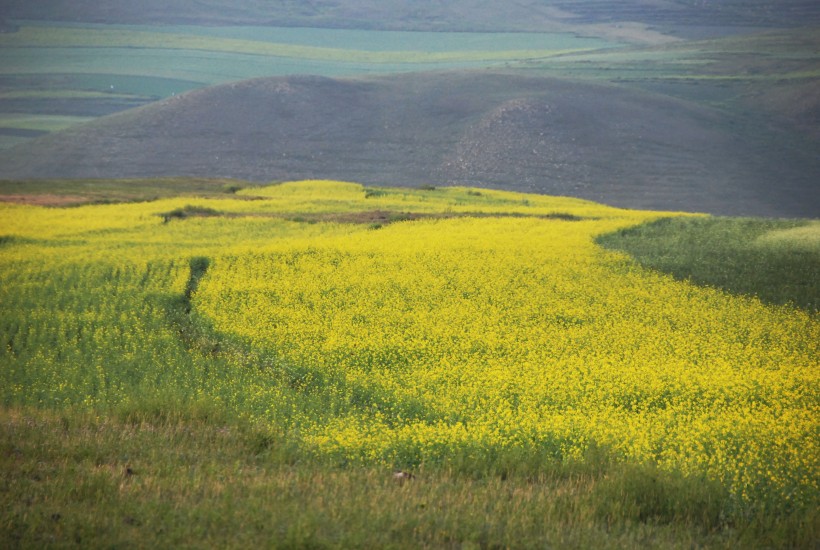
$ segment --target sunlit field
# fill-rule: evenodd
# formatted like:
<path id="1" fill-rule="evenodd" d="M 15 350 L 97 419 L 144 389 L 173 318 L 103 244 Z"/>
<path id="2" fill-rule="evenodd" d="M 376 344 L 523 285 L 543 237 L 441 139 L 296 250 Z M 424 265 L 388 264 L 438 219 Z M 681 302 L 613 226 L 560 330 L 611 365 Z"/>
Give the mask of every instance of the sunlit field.
<path id="1" fill-rule="evenodd" d="M 262 449 L 278 448 L 275 460 L 305 468 L 332 468 L 334 472 L 402 469 L 418 476 L 465 476 L 470 479 L 525 480 L 594 463 L 623 473 L 627 467 L 677 481 L 676 488 L 710 487 L 685 510 L 609 510 L 599 517 L 603 526 L 615 516 L 639 522 L 686 521 L 733 541 L 754 518 L 792 519 L 791 544 L 807 545 L 817 533 L 820 459 L 820 323 L 815 311 L 702 286 L 642 267 L 625 254 L 597 245 L 597 237 L 674 214 L 616 209 L 581 200 L 462 188 L 384 189 L 337 182 L 297 182 L 244 190 L 223 199 L 179 198 L 139 203 L 50 208 L 0 203 L 0 394 L 4 406 L 3 443 L 9 457 L 24 443 L 15 440 L 26 414 L 84 414 L 94 426 L 112 419 L 138 427 L 155 421 L 237 423 L 255 432 Z M 19 503 L 0 514 L 7 534 L 27 518 Z M 510 545 L 517 535 L 501 530 L 484 542 Z M 448 544 L 437 535 L 413 535 L 420 545 Z M 761 240 L 770 248 L 785 237 L 781 231 Z M 17 498 L 15 490 L 3 488 L 0 499 Z M 39 540 L 21 527 L 18 540 Z M 609 505 L 625 490 L 612 488 Z M 791 230 L 804 240 L 811 230 Z M 648 485 L 635 491 L 656 495 Z M 712 514 L 700 524 L 691 518 Z"/>

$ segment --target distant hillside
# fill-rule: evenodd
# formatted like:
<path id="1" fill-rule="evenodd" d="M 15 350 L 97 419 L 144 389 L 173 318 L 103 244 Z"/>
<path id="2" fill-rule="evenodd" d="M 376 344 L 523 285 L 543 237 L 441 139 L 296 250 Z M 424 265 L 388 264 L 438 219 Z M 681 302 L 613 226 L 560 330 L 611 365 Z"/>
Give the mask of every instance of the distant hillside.
<path id="1" fill-rule="evenodd" d="M 772 27 L 820 24 L 820 11 L 815 0 L 665 0 L 518 0 L 514 2 L 487 2 L 483 0 L 415 0 L 411 2 L 399 0 L 236 0 L 229 2 L 214 0 L 105 0 L 4 0 L 3 15 L 11 19 L 44 19 L 117 23 L 167 23 L 315 26 L 420 30 L 552 30 L 555 24 L 591 24 L 637 22 L 664 29 L 686 27 Z"/>
<path id="2" fill-rule="evenodd" d="M 488 72 L 418 74 L 366 79 L 291 77 L 251 80 L 196 91 L 34 140 L 30 144 L 0 153 L 0 179 L 180 176 L 226 177 L 261 181 L 286 180 L 316 177 L 403 186 L 465 184 L 582 197 L 624 207 L 698 211 L 735 215 L 820 216 L 820 162 L 813 150 L 792 139 L 694 104 L 624 88 Z"/>

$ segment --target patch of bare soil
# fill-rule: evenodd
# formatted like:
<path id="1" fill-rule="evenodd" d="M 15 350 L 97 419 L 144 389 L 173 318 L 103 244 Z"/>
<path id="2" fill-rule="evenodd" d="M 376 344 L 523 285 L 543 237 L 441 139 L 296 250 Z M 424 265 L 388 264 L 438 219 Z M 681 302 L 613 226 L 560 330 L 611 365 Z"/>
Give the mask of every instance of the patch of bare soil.
<path id="1" fill-rule="evenodd" d="M 182 220 L 190 218 L 213 217 L 238 218 L 257 217 L 281 219 L 301 223 L 326 223 L 367 224 L 379 226 L 397 222 L 427 219 L 482 218 L 527 218 L 549 219 L 565 221 L 578 221 L 585 219 L 568 213 L 558 212 L 543 214 L 466 212 L 426 213 L 379 210 L 354 212 L 281 214 L 271 213 L 243 213 L 223 212 L 209 208 L 195 207 L 190 206 L 160 215 L 166 223 L 176 220 Z"/>
<path id="2" fill-rule="evenodd" d="M 316 222 L 329 222 L 359 224 L 374 224 L 381 225 L 403 221 L 411 221 L 423 219 L 486 218 L 526 218 L 550 219 L 566 221 L 577 221 L 584 219 L 574 215 L 560 212 L 542 215 L 515 213 L 458 212 L 436 213 L 423 213 L 388 211 L 377 210 L 371 211 L 310 215 L 288 216 L 282 216 L 293 221 Z"/>
<path id="3" fill-rule="evenodd" d="M 439 214 L 417 213 L 376 210 L 374 211 L 369 211 L 342 213 L 308 214 L 303 215 L 281 216 L 286 219 L 313 223 L 320 222 L 357 224 L 377 224 L 381 225 L 401 221 L 409 221 L 428 218 L 441 218 L 446 216 Z"/>

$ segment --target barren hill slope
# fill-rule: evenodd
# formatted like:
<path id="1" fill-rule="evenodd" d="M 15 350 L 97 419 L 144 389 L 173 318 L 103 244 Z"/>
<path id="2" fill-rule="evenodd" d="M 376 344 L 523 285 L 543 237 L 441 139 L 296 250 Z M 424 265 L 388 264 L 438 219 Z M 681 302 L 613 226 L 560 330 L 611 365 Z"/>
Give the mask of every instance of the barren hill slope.
<path id="1" fill-rule="evenodd" d="M 251 80 L 197 91 L 48 136 L 0 154 L 0 178 L 104 178 L 166 176 L 228 177 L 262 181 L 308 178 L 335 178 L 383 185 L 463 184 L 583 197 L 625 207 L 699 211 L 733 215 L 818 216 L 820 161 L 811 149 L 788 139 L 771 139 L 770 129 L 751 127 L 722 113 L 669 98 L 616 87 L 488 72 L 463 72 L 356 79 L 293 77 Z"/>

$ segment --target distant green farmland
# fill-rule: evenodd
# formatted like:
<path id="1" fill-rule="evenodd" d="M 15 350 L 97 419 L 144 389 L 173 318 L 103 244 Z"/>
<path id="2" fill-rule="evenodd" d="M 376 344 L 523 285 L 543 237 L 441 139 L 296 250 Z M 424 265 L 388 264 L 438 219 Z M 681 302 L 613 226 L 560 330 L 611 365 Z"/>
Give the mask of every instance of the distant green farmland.
<path id="1" fill-rule="evenodd" d="M 806 28 L 796 30 L 765 32 L 709 40 L 681 41 L 648 47 L 635 47 L 575 52 L 523 62 L 519 67 L 566 76 L 614 80 L 645 81 L 709 81 L 738 82 L 792 81 L 816 79 L 820 74 L 816 51 L 820 44 L 820 28 Z"/>
<path id="2" fill-rule="evenodd" d="M 0 114 L 8 139 L 0 141 L 0 147 L 13 146 L 27 139 L 26 132 L 14 132 L 7 121 L 42 116 L 76 117 L 85 120 L 205 86 L 251 78 L 295 74 L 338 76 L 492 66 L 546 58 L 566 53 L 592 51 L 617 45 L 599 39 L 583 38 L 567 33 L 448 33 L 247 27 L 139 26 L 20 22 L 19 32 L 0 34 Z"/>

